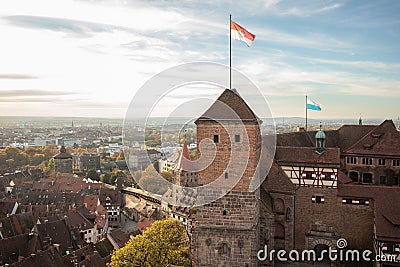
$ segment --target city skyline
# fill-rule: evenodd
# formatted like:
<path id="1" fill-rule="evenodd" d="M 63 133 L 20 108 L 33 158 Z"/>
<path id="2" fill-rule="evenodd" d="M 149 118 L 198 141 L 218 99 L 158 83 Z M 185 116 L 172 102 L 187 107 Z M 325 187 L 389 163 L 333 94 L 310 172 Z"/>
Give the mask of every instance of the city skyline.
<path id="1" fill-rule="evenodd" d="M 33 3 L 29 1 L 3 1 L 0 10 L 0 29 L 4 37 L 0 46 L 0 56 L 2 60 L 0 67 L 0 115 L 5 116 L 32 116 L 123 117 L 131 99 L 142 84 L 159 72 L 179 64 L 194 61 L 210 61 L 229 65 L 229 12 L 233 20 L 257 36 L 250 48 L 240 42 L 233 39 L 233 67 L 247 76 L 258 86 L 269 102 L 273 115 L 277 117 L 304 117 L 305 94 L 322 105 L 322 112 L 309 112 L 309 117 L 318 119 L 331 118 L 384 118 L 396 120 L 399 115 L 397 104 L 400 97 L 397 88 L 400 84 L 400 49 L 397 44 L 400 40 L 398 31 L 400 4 L 396 1 L 323 1 L 319 2 L 271 0 L 248 3 L 244 6 L 225 1 L 214 3 L 210 1 L 193 1 L 189 3 L 156 1 L 150 3 L 143 1 L 56 1 L 43 0 Z M 177 106 L 182 102 L 182 92 L 165 101 L 166 105 Z M 205 92 L 214 100 L 223 91 L 213 89 Z M 189 92 L 193 98 L 204 95 L 204 88 L 193 93 L 193 87 Z M 240 93 L 246 88 L 237 88 Z"/>

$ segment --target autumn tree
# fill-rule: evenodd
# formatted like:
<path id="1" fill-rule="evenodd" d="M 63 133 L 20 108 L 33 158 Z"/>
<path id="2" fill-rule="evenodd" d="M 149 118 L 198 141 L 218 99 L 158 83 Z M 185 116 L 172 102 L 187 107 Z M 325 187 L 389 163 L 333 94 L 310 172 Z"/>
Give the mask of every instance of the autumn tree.
<path id="1" fill-rule="evenodd" d="M 171 171 L 162 171 L 160 174 L 162 177 L 171 183 L 174 183 L 175 182 L 174 179 L 173 175 Z"/>
<path id="2" fill-rule="evenodd" d="M 96 170 L 89 170 L 88 172 L 87 170 L 86 177 L 92 179 L 90 180 L 100 181 L 100 177 Z"/>
<path id="3" fill-rule="evenodd" d="M 186 231 L 181 222 L 175 219 L 170 218 L 163 220 L 154 222 L 150 227 L 146 229 L 142 235 L 138 235 L 132 238 L 124 247 L 113 252 L 111 262 L 107 265 L 110 267 L 126 267 L 130 266 L 153 267 L 164 267 L 170 264 L 182 266 L 190 265 L 190 259 L 189 255 L 190 251 L 189 243 Z"/>

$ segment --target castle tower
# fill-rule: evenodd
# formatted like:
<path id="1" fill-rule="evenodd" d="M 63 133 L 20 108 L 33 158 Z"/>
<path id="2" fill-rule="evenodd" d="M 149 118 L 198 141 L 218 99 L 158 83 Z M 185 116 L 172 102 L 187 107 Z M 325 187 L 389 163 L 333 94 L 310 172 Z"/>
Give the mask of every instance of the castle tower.
<path id="1" fill-rule="evenodd" d="M 211 203 L 194 209 L 191 217 L 192 227 L 191 235 L 193 266 L 237 266 L 248 267 L 258 266 L 257 253 L 259 249 L 259 188 L 250 193 L 249 187 L 256 170 L 261 148 L 261 135 L 259 125 L 260 121 L 236 91 L 226 89 L 208 110 L 195 122 L 197 126 L 197 140 L 198 148 L 201 141 L 207 139 L 213 141 L 216 149 L 215 157 L 211 164 L 203 170 L 198 171 L 198 185 L 206 185 L 221 177 L 223 181 L 227 181 L 233 176 L 238 175 L 239 181 L 226 195 Z M 209 146 L 200 149 L 201 157 L 207 157 L 210 153 Z M 245 164 L 232 166 L 229 163 L 232 158 L 238 159 Z M 235 116 L 227 111 L 234 110 Z M 238 169 L 243 167 L 243 171 Z"/>
<path id="2" fill-rule="evenodd" d="M 193 170 L 195 170 L 194 161 L 191 161 L 188 148 L 186 142 L 184 141 L 183 145 L 182 150 L 178 159 L 177 165 L 173 171 L 173 173 L 175 180 L 175 184 L 185 187 L 192 187 L 197 186 L 197 173 Z"/>
<path id="3" fill-rule="evenodd" d="M 55 172 L 66 173 L 72 173 L 72 158 L 73 158 L 71 154 L 67 152 L 65 146 L 62 146 L 60 149 L 60 153 L 54 156 L 54 164 Z"/>

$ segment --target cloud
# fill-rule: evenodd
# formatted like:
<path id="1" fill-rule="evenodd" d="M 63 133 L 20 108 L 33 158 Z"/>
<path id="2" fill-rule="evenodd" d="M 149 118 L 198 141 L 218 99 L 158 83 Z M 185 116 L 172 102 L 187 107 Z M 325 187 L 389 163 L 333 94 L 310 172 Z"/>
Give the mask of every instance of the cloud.
<path id="1" fill-rule="evenodd" d="M 371 76 L 367 74 L 324 69 L 320 71 L 308 70 L 303 67 L 298 67 L 282 62 L 269 61 L 267 59 L 248 62 L 242 62 L 239 68 L 246 69 L 246 73 L 260 88 L 265 95 L 282 96 L 287 96 L 304 95 L 311 92 L 317 94 L 326 94 L 334 92 L 338 95 L 342 94 L 349 95 L 379 96 L 383 95 L 400 96 L 400 92 L 394 89 L 400 87 L 400 81 L 397 79 L 382 78 L 378 76 Z"/>
<path id="2" fill-rule="evenodd" d="M 375 61 L 363 61 L 359 60 L 355 61 L 341 60 L 336 60 L 316 58 L 304 57 L 299 56 L 297 58 L 308 61 L 309 62 L 315 64 L 321 63 L 324 64 L 334 65 L 347 66 L 353 68 L 362 69 L 370 71 L 385 72 L 395 73 L 399 73 L 400 71 L 400 64 L 398 63 L 391 63 Z"/>
<path id="3" fill-rule="evenodd" d="M 38 77 L 31 75 L 23 74 L 7 73 L 3 73 L 5 74 L 0 74 L 0 79 L 13 79 L 18 80 L 23 79 L 37 79 Z"/>
<path id="4" fill-rule="evenodd" d="M 51 17 L 32 16 L 24 15 L 17 15 L 15 16 L 7 16 L 2 18 L 16 26 L 50 30 L 54 31 L 58 31 L 67 33 L 71 33 L 84 36 L 90 36 L 90 33 L 111 31 L 116 29 L 120 29 L 122 28 L 111 25 L 96 23 L 92 23 L 84 21 L 75 20 L 59 18 Z"/>
<path id="5" fill-rule="evenodd" d="M 75 95 L 78 93 L 74 92 L 70 92 L 52 91 L 36 89 L 32 89 L 12 90 L 7 90 L 1 89 L 0 92 L 0 97 L 2 98 L 23 97 L 38 97 L 55 96 L 59 97 L 60 96 L 66 96 Z"/>
<path id="6" fill-rule="evenodd" d="M 278 12 L 278 15 L 290 15 L 302 17 L 306 17 L 311 16 L 316 14 L 325 13 L 339 8 L 342 7 L 342 3 L 335 3 L 335 4 L 323 6 L 310 6 L 306 4 L 305 6 L 299 7 L 294 7 L 282 10 Z M 319 2 L 315 2 L 313 3 L 317 3 Z"/>
<path id="7" fill-rule="evenodd" d="M 351 50 L 353 49 L 352 45 L 348 43 L 323 33 L 316 32 L 312 32 L 299 34 L 292 34 L 270 28 L 261 27 L 257 27 L 252 31 L 256 33 L 256 40 L 262 40 L 263 42 L 284 44 L 285 46 L 289 46 L 300 47 L 310 49 L 317 49 L 323 51 L 341 52 L 343 53 L 352 54 Z"/>

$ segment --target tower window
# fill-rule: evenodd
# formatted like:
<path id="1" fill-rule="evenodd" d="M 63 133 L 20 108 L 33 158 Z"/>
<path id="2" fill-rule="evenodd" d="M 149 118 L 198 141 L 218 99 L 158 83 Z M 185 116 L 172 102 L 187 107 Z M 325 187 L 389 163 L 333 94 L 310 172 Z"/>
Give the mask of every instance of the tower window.
<path id="1" fill-rule="evenodd" d="M 227 211 L 225 210 L 223 210 L 223 216 L 226 216 L 227 215 Z"/>
<path id="2" fill-rule="evenodd" d="M 228 245 L 224 243 L 222 246 L 222 250 L 221 253 L 225 255 L 228 254 Z"/>
<path id="3" fill-rule="evenodd" d="M 214 135 L 213 139 L 214 143 L 219 143 L 219 135 Z"/>
<path id="4" fill-rule="evenodd" d="M 224 178 L 227 179 L 228 179 L 229 175 L 227 171 L 224 173 Z"/>
<path id="5" fill-rule="evenodd" d="M 240 135 L 236 134 L 238 135 L 235 135 L 235 142 L 240 142 Z"/>

